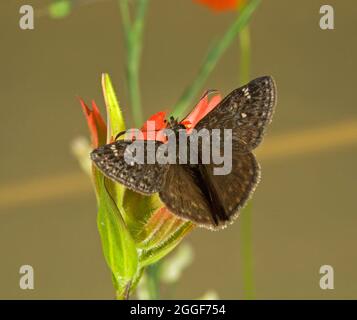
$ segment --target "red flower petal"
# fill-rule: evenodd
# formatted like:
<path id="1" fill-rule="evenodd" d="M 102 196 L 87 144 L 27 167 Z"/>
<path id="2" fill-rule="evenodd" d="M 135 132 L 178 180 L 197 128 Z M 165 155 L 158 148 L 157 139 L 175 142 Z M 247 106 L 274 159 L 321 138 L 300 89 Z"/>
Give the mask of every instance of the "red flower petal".
<path id="1" fill-rule="evenodd" d="M 106 138 L 106 125 L 101 115 L 97 106 L 93 100 L 92 105 L 92 110 L 87 106 L 83 100 L 83 99 L 79 98 L 84 114 L 86 118 L 89 129 L 91 136 L 92 144 L 95 148 L 102 144 L 105 144 Z"/>
<path id="2" fill-rule="evenodd" d="M 104 137 L 105 139 L 107 127 L 105 122 L 100 113 L 99 109 L 94 100 L 92 100 L 92 108 L 95 120 L 97 125 L 98 131 L 101 134 L 99 135 L 104 135 Z"/>
<path id="3" fill-rule="evenodd" d="M 238 5 L 245 1 L 239 0 L 194 0 L 197 2 L 207 6 L 213 10 L 215 11 L 234 10 L 238 8 Z"/>
<path id="4" fill-rule="evenodd" d="M 209 101 L 208 98 L 208 94 L 205 94 L 205 95 L 191 112 L 181 123 L 185 125 L 187 128 L 189 133 L 194 127 L 195 127 L 198 122 L 217 106 L 217 104 L 221 101 L 221 97 L 219 94 L 214 96 Z"/>
<path id="5" fill-rule="evenodd" d="M 134 139 L 134 135 L 136 139 L 155 140 L 160 141 L 165 143 L 167 139 L 166 135 L 164 135 L 163 131 L 167 126 L 166 116 L 166 112 L 160 111 L 150 117 L 144 124 L 140 130 L 142 134 L 138 135 L 133 132 L 129 135 L 129 139 Z M 194 128 L 196 124 L 212 110 L 214 109 L 221 100 L 221 96 L 218 94 L 214 96 L 209 100 L 208 97 L 209 93 L 206 93 L 188 116 L 179 123 L 183 124 L 186 128 L 188 133 Z"/>
<path id="6" fill-rule="evenodd" d="M 142 132 L 145 140 L 155 140 L 165 142 L 166 138 L 163 134 L 163 130 L 165 129 L 167 125 L 166 118 L 166 113 L 164 110 L 153 115 L 146 121 L 141 129 Z"/>
<path id="7" fill-rule="evenodd" d="M 148 121 L 151 121 L 155 123 L 155 128 L 158 130 L 166 128 L 166 124 L 165 120 L 166 116 L 166 112 L 164 111 L 160 111 L 162 112 L 158 112 L 150 117 L 144 124 L 141 129 L 143 131 L 147 131 Z"/>

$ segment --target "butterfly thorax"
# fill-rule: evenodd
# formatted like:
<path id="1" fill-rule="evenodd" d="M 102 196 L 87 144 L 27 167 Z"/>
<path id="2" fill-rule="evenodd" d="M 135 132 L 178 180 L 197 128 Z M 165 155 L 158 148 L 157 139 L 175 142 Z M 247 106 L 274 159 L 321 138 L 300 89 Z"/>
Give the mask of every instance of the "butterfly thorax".
<path id="1" fill-rule="evenodd" d="M 177 118 L 175 119 L 174 117 L 170 117 L 169 121 L 168 122 L 167 128 L 172 130 L 176 132 L 177 131 L 181 129 L 186 129 L 186 128 L 183 124 L 179 123 L 178 119 Z"/>

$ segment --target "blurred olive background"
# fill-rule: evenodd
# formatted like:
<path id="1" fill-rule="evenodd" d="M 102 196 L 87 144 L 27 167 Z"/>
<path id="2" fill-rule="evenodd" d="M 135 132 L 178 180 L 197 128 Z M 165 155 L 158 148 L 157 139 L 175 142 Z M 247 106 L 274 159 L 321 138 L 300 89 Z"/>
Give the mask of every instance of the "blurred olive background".
<path id="1" fill-rule="evenodd" d="M 0 198 L 0 298 L 110 299 L 114 297 L 110 274 L 105 264 L 96 225 L 96 204 L 89 180 L 81 171 L 70 150 L 70 142 L 78 136 L 86 136 L 88 131 L 76 96 L 81 96 L 89 102 L 93 97 L 103 109 L 100 81 L 101 72 L 110 73 L 126 117 L 131 122 L 125 83 L 125 55 L 118 3 L 114 0 L 95 1 L 90 5 L 78 7 L 65 19 L 53 19 L 43 14 L 35 19 L 35 31 L 21 30 L 19 26 L 19 6 L 32 3 L 36 12 L 51 2 L 40 0 L 22 1 L 6 0 L 0 3 L 0 27 L 1 48 L 0 55 L 1 139 Z M 319 9 L 326 1 L 295 1 L 275 0 L 263 2 L 251 21 L 252 49 L 252 78 L 266 74 L 273 75 L 277 81 L 279 98 L 275 117 L 263 145 L 256 153 L 262 166 L 262 180 L 255 194 L 252 220 L 255 296 L 260 299 L 357 298 L 356 210 L 357 110 L 355 101 L 357 56 L 356 31 L 357 7 L 355 1 L 327 1 L 335 10 L 335 30 L 325 32 L 319 28 Z M 234 11 L 218 14 L 189 0 L 151 0 L 145 32 L 141 79 L 145 117 L 172 106 L 195 75 L 201 60 L 213 41 L 219 38 L 236 17 Z M 242 215 L 233 225 L 220 233 L 199 229 L 191 233 L 186 240 L 191 243 L 195 251 L 194 263 L 183 275 L 176 288 L 175 298 L 197 298 L 208 289 L 216 290 L 220 298 L 237 299 L 244 298 L 242 273 L 241 232 Z M 207 82 L 205 88 L 217 88 L 225 94 L 239 85 L 239 46 L 237 41 L 224 56 Z M 35 272 L 35 290 L 22 291 L 19 287 L 19 267 L 25 264 L 33 265 Z M 321 290 L 319 286 L 319 267 L 325 264 L 333 265 L 335 273 L 335 290 Z"/>

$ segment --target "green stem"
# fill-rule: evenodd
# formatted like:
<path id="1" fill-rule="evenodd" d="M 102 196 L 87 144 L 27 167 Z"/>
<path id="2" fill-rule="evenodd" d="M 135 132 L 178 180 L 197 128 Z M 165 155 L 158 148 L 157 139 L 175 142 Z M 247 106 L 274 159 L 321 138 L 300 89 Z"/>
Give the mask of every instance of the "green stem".
<path id="1" fill-rule="evenodd" d="M 150 297 L 151 300 L 156 300 L 160 299 L 160 262 L 157 262 L 147 267 L 147 284 Z"/>
<path id="2" fill-rule="evenodd" d="M 242 29 L 239 35 L 240 47 L 240 61 L 239 65 L 240 69 L 240 85 L 243 85 L 249 82 L 250 76 L 250 67 L 251 53 L 251 49 L 250 32 L 248 24 L 246 27 Z"/>
<path id="3" fill-rule="evenodd" d="M 205 82 L 212 71 L 223 54 L 239 33 L 248 23 L 253 13 L 259 5 L 260 0 L 251 0 L 242 10 L 235 22 L 231 26 L 222 38 L 209 52 L 200 68 L 196 77 L 192 84 L 186 89 L 174 108 L 173 116 L 178 117 L 182 117 L 186 109 L 188 108 L 192 101 L 202 88 Z"/>
<path id="4" fill-rule="evenodd" d="M 240 225 L 241 243 L 242 262 L 243 288 L 245 299 L 254 299 L 254 283 L 253 260 L 252 235 L 252 203 L 249 203 L 243 213 Z M 240 84 L 243 85 L 249 82 L 250 74 L 251 46 L 249 26 L 248 25 L 242 29 L 239 36 L 240 44 Z"/>
<path id="5" fill-rule="evenodd" d="M 140 65 L 140 61 L 142 50 L 142 43 L 144 22 L 149 0 L 137 0 L 138 5 L 135 18 L 133 22 L 130 21 L 130 16 L 128 0 L 118 0 L 121 13 L 123 27 L 125 35 L 127 54 L 127 77 L 129 96 L 135 126 L 140 126 L 143 122 L 143 117 L 141 104 L 140 87 L 140 79 L 139 75 Z"/>
<path id="6" fill-rule="evenodd" d="M 128 2 L 127 0 L 118 0 L 118 4 L 119 4 L 122 21 L 122 23 L 126 40 L 127 42 L 127 36 L 129 35 L 130 25 L 130 16 Z"/>

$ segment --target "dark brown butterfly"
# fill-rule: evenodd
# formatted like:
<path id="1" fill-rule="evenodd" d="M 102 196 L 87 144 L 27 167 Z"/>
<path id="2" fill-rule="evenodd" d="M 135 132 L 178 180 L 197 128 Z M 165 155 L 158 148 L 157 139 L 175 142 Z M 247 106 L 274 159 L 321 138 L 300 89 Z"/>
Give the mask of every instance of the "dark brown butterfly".
<path id="1" fill-rule="evenodd" d="M 98 168 L 109 178 L 123 184 L 130 189 L 145 195 L 149 195 L 158 192 L 162 201 L 171 212 L 184 219 L 188 219 L 200 226 L 212 229 L 221 228 L 232 222 L 253 192 L 260 178 L 260 167 L 251 151 L 258 146 L 262 139 L 267 126 L 271 121 L 276 101 L 276 87 L 273 79 L 267 75 L 251 81 L 246 85 L 233 91 L 227 96 L 210 112 L 197 123 L 194 129 L 232 129 L 232 168 L 231 173 L 224 175 L 213 175 L 214 164 L 192 164 L 128 163 L 124 159 L 124 155 L 128 146 L 132 145 L 132 140 L 119 140 L 95 149 L 91 154 L 91 158 Z M 173 131 L 178 131 L 183 126 L 172 118 L 168 125 Z M 153 141 L 156 150 L 163 143 L 158 141 Z M 147 149 L 147 143 L 142 147 Z"/>

